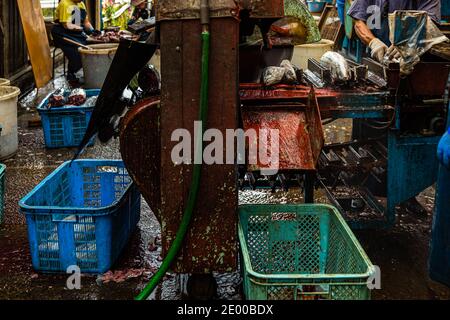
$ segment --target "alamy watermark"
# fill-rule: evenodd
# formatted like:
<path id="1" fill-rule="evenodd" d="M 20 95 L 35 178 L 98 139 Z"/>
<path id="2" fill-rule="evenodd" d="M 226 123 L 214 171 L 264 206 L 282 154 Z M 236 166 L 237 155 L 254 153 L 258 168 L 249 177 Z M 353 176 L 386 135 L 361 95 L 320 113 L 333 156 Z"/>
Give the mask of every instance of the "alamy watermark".
<path id="1" fill-rule="evenodd" d="M 367 7 L 367 11 L 366 12 L 369 16 L 366 22 L 366 23 L 369 28 L 370 29 L 375 30 L 380 30 L 381 28 L 381 18 L 382 20 L 381 10 L 379 6 L 375 5 L 372 5 Z"/>
<path id="2" fill-rule="evenodd" d="M 66 273 L 70 275 L 66 281 L 66 288 L 69 290 L 80 290 L 81 288 L 81 269 L 76 265 L 72 265 L 67 268 Z"/>
<path id="3" fill-rule="evenodd" d="M 373 290 L 375 289 L 380 290 L 381 288 L 381 270 L 379 266 L 375 265 L 373 266 L 374 268 L 373 273 L 371 274 L 367 280 L 367 285 L 368 289 Z"/>
<path id="4" fill-rule="evenodd" d="M 194 121 L 194 138 L 188 129 L 177 129 L 172 132 L 171 139 L 172 142 L 179 142 L 172 148 L 171 155 L 171 159 L 175 165 L 184 164 L 204 164 L 208 165 L 219 164 L 246 164 L 259 166 L 262 174 L 269 175 L 277 174 L 279 167 L 280 142 L 278 129 L 249 129 L 244 131 L 243 129 L 226 129 L 225 134 L 221 130 L 212 128 L 207 130 L 203 133 L 202 125 L 202 121 Z M 203 141 L 204 149 L 200 148 Z"/>

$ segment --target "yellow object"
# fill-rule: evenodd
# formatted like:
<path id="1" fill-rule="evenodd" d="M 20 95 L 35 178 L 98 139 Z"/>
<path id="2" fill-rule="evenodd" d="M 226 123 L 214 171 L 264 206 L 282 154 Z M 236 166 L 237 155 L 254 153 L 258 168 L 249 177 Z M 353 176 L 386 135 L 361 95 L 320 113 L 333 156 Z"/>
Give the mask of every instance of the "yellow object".
<path id="1" fill-rule="evenodd" d="M 86 10 L 85 4 L 83 2 L 75 3 L 74 1 L 70 0 L 61 0 L 61 1 L 58 6 L 55 13 L 55 20 L 59 21 L 61 23 L 68 23 L 66 22 L 72 23 L 74 16 L 74 7 L 78 7 L 79 10 Z"/>
<path id="2" fill-rule="evenodd" d="M 277 21 L 272 24 L 271 29 L 276 35 L 283 37 L 289 37 L 293 38 L 295 44 L 301 44 L 306 43 L 307 37 L 307 30 L 305 26 L 299 18 L 287 16 Z"/>
<path id="3" fill-rule="evenodd" d="M 320 59 L 324 53 L 332 50 L 334 45 L 334 41 L 323 39 L 316 43 L 299 45 L 295 46 L 294 51 L 293 57 L 291 60 L 292 63 L 302 69 L 307 69 L 308 59 L 313 58 L 317 60 L 321 60 Z"/>
<path id="4" fill-rule="evenodd" d="M 24 31 L 28 50 L 33 70 L 36 86 L 38 89 L 44 86 L 52 79 L 52 60 L 50 52 L 51 52 L 48 40 L 42 9 L 39 0 L 17 0 L 19 10 Z"/>

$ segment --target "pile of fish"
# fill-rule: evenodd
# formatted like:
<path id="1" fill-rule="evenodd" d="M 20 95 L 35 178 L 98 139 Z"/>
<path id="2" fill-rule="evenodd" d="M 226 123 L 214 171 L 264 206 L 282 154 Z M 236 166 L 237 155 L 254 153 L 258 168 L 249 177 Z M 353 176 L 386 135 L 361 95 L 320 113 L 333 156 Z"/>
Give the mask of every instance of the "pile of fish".
<path id="1" fill-rule="evenodd" d="M 73 90 L 72 90 L 69 95 L 67 101 L 68 104 L 71 105 L 75 106 L 79 106 L 83 105 L 86 102 L 87 98 L 85 89 L 77 88 Z"/>
<path id="2" fill-rule="evenodd" d="M 119 43 L 121 39 L 130 39 L 132 36 L 130 32 L 124 30 L 120 30 L 110 29 L 112 30 L 105 31 L 100 34 L 96 36 L 90 36 L 90 41 L 93 42 L 116 43 Z"/>
<path id="3" fill-rule="evenodd" d="M 267 86 L 283 83 L 281 84 L 297 84 L 302 81 L 302 70 L 295 66 L 288 60 L 283 60 L 279 67 L 273 66 L 268 67 L 264 69 L 262 77 L 262 82 Z"/>
<path id="4" fill-rule="evenodd" d="M 72 106 L 80 106 L 85 105 L 88 100 L 85 89 L 77 88 L 72 90 L 68 90 L 64 88 L 59 88 L 52 93 L 49 97 L 47 107 L 48 109 L 57 107 Z M 94 104 L 95 106 L 95 101 L 90 101 L 90 105 Z M 88 99 L 96 98 L 97 97 L 92 97 Z"/>
<path id="5" fill-rule="evenodd" d="M 336 81 L 346 81 L 350 79 L 349 74 L 349 66 L 345 58 L 341 54 L 332 51 L 328 51 L 321 57 L 320 61 L 322 65 L 330 69 L 332 78 Z"/>
<path id="6" fill-rule="evenodd" d="M 57 107 L 61 107 L 65 105 L 66 104 L 65 89 L 63 88 L 59 88 L 51 94 L 48 100 L 48 104 L 47 106 L 48 108 Z"/>

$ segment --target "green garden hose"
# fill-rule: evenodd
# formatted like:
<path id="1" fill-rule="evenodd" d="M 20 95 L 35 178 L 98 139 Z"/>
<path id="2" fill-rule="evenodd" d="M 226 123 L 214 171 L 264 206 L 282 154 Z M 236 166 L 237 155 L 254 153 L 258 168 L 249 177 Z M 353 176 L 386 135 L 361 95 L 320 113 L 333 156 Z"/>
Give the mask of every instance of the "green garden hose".
<path id="1" fill-rule="evenodd" d="M 197 199 L 199 189 L 202 165 L 200 164 L 194 164 L 192 177 L 187 204 L 175 239 L 172 244 L 158 271 L 152 277 L 147 285 L 139 295 L 134 299 L 139 300 L 143 300 L 147 299 L 167 272 L 178 253 L 184 241 L 190 223 Z M 202 126 L 202 132 L 206 131 L 205 130 L 208 112 L 209 82 L 209 65 L 210 37 L 209 28 L 204 24 L 201 36 L 202 42 L 201 75 L 200 104 L 199 116 Z M 203 134 L 198 137 L 198 142 L 194 145 L 198 146 L 194 152 L 201 157 L 198 159 L 203 159 Z"/>

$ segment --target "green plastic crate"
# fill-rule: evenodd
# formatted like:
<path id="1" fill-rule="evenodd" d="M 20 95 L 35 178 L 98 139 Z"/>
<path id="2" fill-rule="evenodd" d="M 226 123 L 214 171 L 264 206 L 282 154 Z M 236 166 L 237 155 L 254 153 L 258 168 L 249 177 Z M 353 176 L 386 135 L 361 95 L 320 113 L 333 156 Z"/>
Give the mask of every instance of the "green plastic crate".
<path id="1" fill-rule="evenodd" d="M 370 299 L 370 291 L 367 285 L 368 279 L 376 272 L 374 267 L 352 232 L 336 208 L 328 205 L 316 204 L 312 205 L 245 205 L 239 207 L 239 238 L 241 249 L 241 268 L 243 275 L 245 297 L 249 300 L 315 300 L 319 299 L 336 300 L 359 300 Z"/>
<path id="2" fill-rule="evenodd" d="M 3 221 L 4 209 L 4 202 L 5 184 L 5 176 L 6 166 L 2 164 L 0 164 L 0 225 Z"/>

